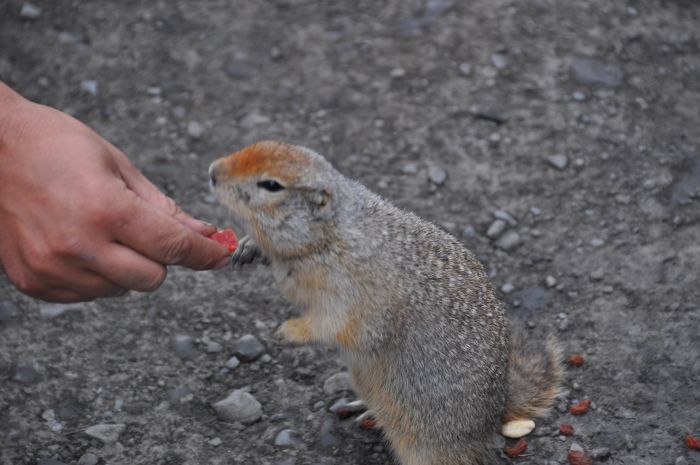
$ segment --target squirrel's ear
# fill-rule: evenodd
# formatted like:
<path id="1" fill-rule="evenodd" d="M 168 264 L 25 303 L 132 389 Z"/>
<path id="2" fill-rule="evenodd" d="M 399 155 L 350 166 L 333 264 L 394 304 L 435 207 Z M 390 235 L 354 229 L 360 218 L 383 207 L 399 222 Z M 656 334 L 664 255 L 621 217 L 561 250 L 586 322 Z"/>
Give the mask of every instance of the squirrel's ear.
<path id="1" fill-rule="evenodd" d="M 315 218 L 323 220 L 330 218 L 332 216 L 333 206 L 333 198 L 332 193 L 329 188 L 313 189 L 309 194 L 309 201 L 312 208 L 312 212 Z"/>

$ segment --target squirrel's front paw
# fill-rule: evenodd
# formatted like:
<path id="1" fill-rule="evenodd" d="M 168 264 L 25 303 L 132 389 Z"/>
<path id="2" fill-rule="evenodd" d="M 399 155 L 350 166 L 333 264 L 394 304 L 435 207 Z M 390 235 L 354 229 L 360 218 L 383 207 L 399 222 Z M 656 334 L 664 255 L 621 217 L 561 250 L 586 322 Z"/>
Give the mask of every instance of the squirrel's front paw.
<path id="1" fill-rule="evenodd" d="M 264 265 L 269 265 L 270 263 L 269 259 L 265 256 L 259 247 L 250 236 L 246 235 L 240 239 L 238 246 L 231 258 L 231 265 L 239 269 L 244 265 L 254 263 L 261 263 Z"/>
<path id="2" fill-rule="evenodd" d="M 311 341 L 311 328 L 308 320 L 302 317 L 303 318 L 296 318 L 288 320 L 281 325 L 275 333 L 275 336 L 287 342 L 299 344 L 307 343 Z"/>

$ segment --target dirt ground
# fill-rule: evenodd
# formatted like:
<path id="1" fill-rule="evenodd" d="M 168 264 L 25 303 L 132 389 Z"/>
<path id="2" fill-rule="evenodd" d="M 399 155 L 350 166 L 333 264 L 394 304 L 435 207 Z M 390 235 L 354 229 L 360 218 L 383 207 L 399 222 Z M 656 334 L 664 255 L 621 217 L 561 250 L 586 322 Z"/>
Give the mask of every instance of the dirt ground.
<path id="1" fill-rule="evenodd" d="M 513 318 L 523 322 L 533 338 L 557 332 L 568 354 L 585 354 L 584 367 L 567 368 L 566 391 L 549 417 L 539 421 L 526 455 L 512 463 L 562 465 L 573 441 L 608 464 L 661 465 L 700 464 L 700 452 L 687 449 L 684 436 L 700 432 L 700 3 L 690 0 L 563 1 L 545 0 L 406 0 L 339 2 L 296 0 L 236 1 L 35 1 L 36 11 L 17 0 L 0 1 L 0 78 L 27 97 L 74 114 L 122 149 L 148 177 L 192 214 L 226 227 L 232 221 L 208 190 L 207 166 L 214 159 L 260 139 L 277 139 L 308 146 L 327 156 L 338 168 L 405 209 L 409 209 L 451 231 L 483 260 Z M 0 278 L 0 464 L 157 464 L 369 465 L 394 463 L 379 432 L 363 430 L 327 411 L 338 398 L 354 395 L 324 382 L 344 369 L 336 354 L 322 347 L 291 347 L 278 343 L 272 332 L 296 311 L 279 296 L 264 266 L 239 271 L 195 272 L 174 268 L 158 292 L 58 308 L 23 296 Z M 243 387 L 261 404 L 262 418 L 249 425 L 221 421 L 211 405 Z M 262 358 L 227 369 L 241 335 L 252 334 L 266 346 Z M 100 424 L 124 425 L 100 441 L 84 431 Z M 595 408 L 579 418 L 568 414 L 568 406 L 588 397 Z M 486 237 L 498 211 L 508 212 L 505 232 Z M 573 423 L 577 433 L 570 438 L 557 435 L 560 423 Z"/>

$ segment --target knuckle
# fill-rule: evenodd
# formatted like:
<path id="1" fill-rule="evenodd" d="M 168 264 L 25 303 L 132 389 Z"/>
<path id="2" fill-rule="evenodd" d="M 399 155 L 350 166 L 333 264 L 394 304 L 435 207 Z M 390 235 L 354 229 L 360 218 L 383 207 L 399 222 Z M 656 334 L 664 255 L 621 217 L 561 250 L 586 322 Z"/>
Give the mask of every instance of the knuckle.
<path id="1" fill-rule="evenodd" d="M 188 256 L 189 256 L 192 250 L 192 243 L 189 237 L 185 234 L 181 233 L 165 240 L 164 255 L 165 264 L 177 264 L 183 261 Z"/>
<path id="2" fill-rule="evenodd" d="M 165 198 L 164 196 L 164 203 L 165 211 L 169 214 L 173 216 L 175 216 L 183 212 L 182 211 L 182 210 L 172 198 L 166 196 Z"/>
<path id="3" fill-rule="evenodd" d="M 7 270 L 8 278 L 13 285 L 21 292 L 27 295 L 34 296 L 40 296 L 43 290 L 38 284 L 38 281 L 32 277 L 29 273 L 12 270 Z"/>

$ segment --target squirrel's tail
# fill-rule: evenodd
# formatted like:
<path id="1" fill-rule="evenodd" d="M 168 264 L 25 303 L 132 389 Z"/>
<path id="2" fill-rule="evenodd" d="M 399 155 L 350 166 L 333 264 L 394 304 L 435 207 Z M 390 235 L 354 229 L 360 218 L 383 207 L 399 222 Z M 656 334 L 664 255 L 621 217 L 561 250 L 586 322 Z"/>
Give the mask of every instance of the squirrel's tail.
<path id="1" fill-rule="evenodd" d="M 546 415 L 556 397 L 560 393 L 563 376 L 562 362 L 563 358 L 561 349 L 555 337 L 551 335 L 545 340 L 544 349 L 541 345 L 529 343 L 521 330 L 513 328 L 511 339 L 511 350 L 508 380 L 506 408 L 504 422 L 521 419 L 529 419 Z"/>

